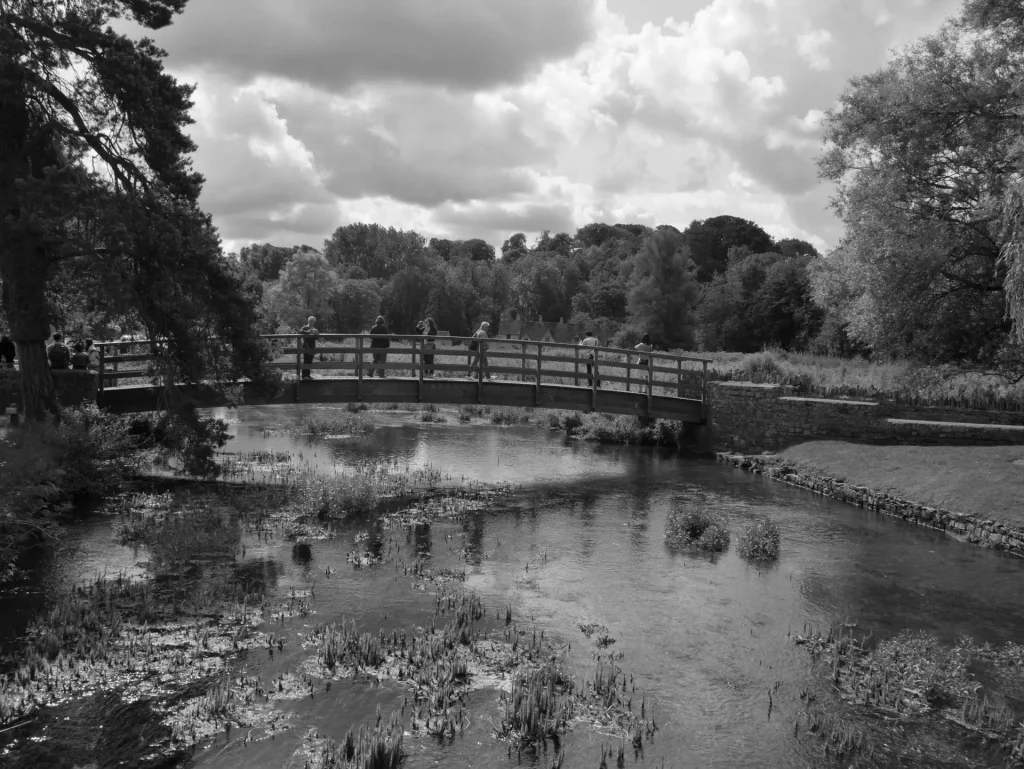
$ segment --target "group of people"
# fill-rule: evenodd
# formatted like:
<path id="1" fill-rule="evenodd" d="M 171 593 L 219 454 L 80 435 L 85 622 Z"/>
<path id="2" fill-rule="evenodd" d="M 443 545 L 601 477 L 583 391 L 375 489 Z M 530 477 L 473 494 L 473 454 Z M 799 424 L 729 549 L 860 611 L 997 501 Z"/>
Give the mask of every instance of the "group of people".
<path id="1" fill-rule="evenodd" d="M 51 369 L 56 370 L 76 369 L 81 370 L 99 371 L 100 365 L 100 354 L 92 339 L 76 342 L 70 348 L 65 342 L 63 336 L 59 331 L 52 335 L 52 340 L 46 349 L 46 358 Z M 16 346 L 7 334 L 0 337 L 0 368 L 14 368 L 17 351 Z"/>
<path id="2" fill-rule="evenodd" d="M 69 369 L 99 371 L 100 365 L 100 353 L 93 340 L 88 338 L 75 344 L 71 348 L 65 343 L 61 332 L 53 333 L 52 342 L 47 348 L 47 359 L 51 369 L 56 370 L 64 370 Z"/>
<path id="3" fill-rule="evenodd" d="M 485 320 L 474 333 L 468 345 L 469 354 L 467 362 L 468 378 L 473 379 L 479 377 L 489 379 L 487 350 L 488 346 L 490 324 Z M 395 334 L 390 330 L 383 316 L 378 316 L 369 331 L 372 338 L 370 342 L 374 367 L 370 371 L 370 377 L 378 376 L 382 378 L 386 376 L 388 349 Z M 435 374 L 434 361 L 438 331 L 433 319 L 427 318 L 415 324 L 416 335 L 423 337 L 422 353 L 425 376 L 431 377 Z M 311 365 L 315 356 L 315 350 L 320 333 L 315 324 L 317 319 L 311 315 L 304 326 L 299 329 L 303 354 L 302 379 L 312 379 Z M 586 358 L 588 385 L 594 386 L 594 369 L 596 365 L 596 349 L 601 345 L 593 331 L 588 330 L 579 344 L 583 347 L 591 348 Z M 637 366 L 648 366 L 648 356 L 653 349 L 649 334 L 644 334 L 641 341 L 633 348 L 637 355 Z M 600 378 L 595 385 L 600 388 Z"/>

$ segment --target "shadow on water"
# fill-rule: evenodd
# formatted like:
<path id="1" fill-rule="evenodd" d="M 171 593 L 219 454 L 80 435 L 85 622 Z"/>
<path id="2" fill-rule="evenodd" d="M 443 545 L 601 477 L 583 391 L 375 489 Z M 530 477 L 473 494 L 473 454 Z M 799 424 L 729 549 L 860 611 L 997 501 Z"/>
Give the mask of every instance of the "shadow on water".
<path id="1" fill-rule="evenodd" d="M 297 669 L 312 652 L 301 644 L 316 623 L 348 621 L 371 633 L 425 625 L 433 615 L 437 585 L 405 575 L 403 567 L 416 560 L 434 570 L 465 571 L 464 587 L 479 594 L 490 613 L 509 604 L 520 625 L 543 629 L 581 675 L 593 675 L 595 655 L 610 655 L 635 681 L 634 708 L 643 691 L 660 729 L 633 766 L 829 766 L 818 738 L 793 732 L 810 692 L 822 702 L 833 702 L 827 679 L 789 634 L 842 621 L 856 624 L 858 633 L 885 638 L 905 629 L 926 630 L 951 643 L 961 633 L 983 642 L 1024 642 L 1024 610 L 1019 598 L 1024 562 L 950 540 L 939 533 L 843 505 L 712 462 L 653 450 L 579 444 L 533 427 L 415 423 L 392 414 L 367 438 L 310 442 L 290 435 L 309 407 L 243 408 L 234 414 L 232 451 L 290 451 L 297 460 L 328 471 L 367 460 L 386 460 L 412 469 L 432 467 L 444 476 L 516 484 L 517 492 L 508 504 L 457 519 L 388 530 L 374 529 L 363 519 L 336 525 L 333 539 L 297 542 L 245 531 L 237 572 L 272 603 L 316 584 L 312 615 L 278 621 L 272 631 L 284 640 L 283 651 L 249 650 L 234 664 L 265 681 Z M 245 743 L 243 734 L 220 735 L 190 759 L 196 767 L 301 767 L 293 753 L 311 727 L 339 741 L 350 726 L 401 707 L 407 688 L 345 679 L 311 697 L 279 703 L 291 716 L 291 729 L 274 738 Z M 734 534 L 757 515 L 769 515 L 781 529 L 783 554 L 776 565 L 749 565 L 731 548 L 716 557 L 670 548 L 664 538 L 666 517 L 674 504 L 700 500 L 726 515 Z M 510 766 L 505 745 L 494 739 L 491 724 L 499 718 L 496 694 L 486 688 L 467 695 L 471 723 L 464 735 L 444 744 L 423 736 L 406 738 L 407 766 Z M 140 570 L 129 550 L 116 544 L 111 520 L 101 518 L 73 532 L 74 547 L 52 559 L 37 590 L 47 594 L 93 573 Z M 972 746 L 952 733 L 908 723 L 899 737 L 919 759 L 901 758 L 901 766 L 985 766 L 992 758 L 981 745 Z M 602 747 L 619 742 L 580 725 L 565 737 L 566 766 L 598 766 Z M 384 559 L 379 565 L 353 568 L 348 557 L 358 547 Z M 21 596 L 1 598 L 0 611 L 28 611 Z M 593 624 L 606 628 L 602 648 L 579 629 Z M 553 756 L 523 754 L 523 766 L 550 766 Z M 97 722 L 116 717 L 113 704 L 91 709 Z M 858 715 L 859 728 L 877 731 L 880 725 Z"/>

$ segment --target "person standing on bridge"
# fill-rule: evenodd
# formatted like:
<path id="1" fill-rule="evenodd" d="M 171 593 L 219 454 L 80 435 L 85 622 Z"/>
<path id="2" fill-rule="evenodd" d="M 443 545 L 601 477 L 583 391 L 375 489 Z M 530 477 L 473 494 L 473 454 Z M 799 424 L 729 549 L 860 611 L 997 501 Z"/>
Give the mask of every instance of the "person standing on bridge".
<path id="1" fill-rule="evenodd" d="M 90 338 L 85 338 L 85 351 L 89 358 L 88 370 L 95 372 L 98 372 L 100 368 L 100 354 L 99 349 L 95 346 L 94 341 Z"/>
<path id="2" fill-rule="evenodd" d="M 593 331 L 587 330 L 584 339 L 580 342 L 580 346 L 591 348 L 585 358 L 588 361 L 595 361 L 596 355 L 596 349 L 599 345 L 599 341 L 594 335 Z M 593 386 L 593 369 L 596 363 L 587 362 L 586 365 L 588 380 L 588 386 Z M 600 382 L 599 378 L 595 386 L 600 387 Z"/>
<path id="3" fill-rule="evenodd" d="M 318 337 L 320 333 L 315 326 L 316 319 L 315 316 L 308 316 L 306 325 L 300 328 L 299 333 L 301 336 L 301 344 L 302 348 L 311 351 L 315 349 Z M 308 366 L 313 362 L 315 354 L 313 352 L 303 353 L 303 362 Z M 301 379 L 312 379 L 311 368 L 302 368 Z"/>
<path id="4" fill-rule="evenodd" d="M 375 337 L 371 339 L 370 346 L 373 351 L 373 363 L 377 365 L 386 364 L 387 360 L 387 352 L 384 351 L 390 347 L 390 340 L 387 338 L 391 333 L 387 326 L 383 316 L 378 316 L 373 327 L 371 328 L 369 333 Z M 371 378 L 378 373 L 382 379 L 386 376 L 386 371 L 384 367 L 372 369 L 370 374 Z"/>
<path id="5" fill-rule="evenodd" d="M 63 335 L 58 332 L 53 334 L 53 342 L 47 349 L 47 359 L 52 370 L 65 370 L 70 367 L 71 359 L 70 351 L 63 341 Z"/>
<path id="6" fill-rule="evenodd" d="M 473 374 L 474 369 L 478 364 L 480 369 L 482 378 L 489 379 L 490 377 L 487 372 L 488 363 L 486 354 L 488 342 L 489 323 L 484 321 L 473 335 L 473 337 L 469 344 L 469 349 L 468 366 L 470 379 L 476 378 Z"/>
<path id="7" fill-rule="evenodd" d="M 644 334 L 640 342 L 633 348 L 638 353 L 637 365 L 643 368 L 642 380 L 647 380 L 647 373 L 646 369 L 649 364 L 649 356 L 653 349 L 649 334 Z"/>
<path id="8" fill-rule="evenodd" d="M 437 328 L 432 318 L 428 318 L 418 324 L 417 328 L 423 337 L 423 353 L 424 375 L 430 377 L 434 376 L 434 370 L 432 367 L 434 363 L 434 352 L 436 349 L 436 338 L 438 333 Z"/>

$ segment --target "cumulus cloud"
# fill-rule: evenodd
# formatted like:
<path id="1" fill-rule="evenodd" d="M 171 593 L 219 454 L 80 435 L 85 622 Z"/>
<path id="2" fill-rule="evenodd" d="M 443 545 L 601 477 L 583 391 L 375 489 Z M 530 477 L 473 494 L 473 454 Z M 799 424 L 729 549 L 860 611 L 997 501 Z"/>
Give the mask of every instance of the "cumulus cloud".
<path id="1" fill-rule="evenodd" d="M 397 80 L 478 89 L 522 79 L 546 61 L 570 56 L 591 34 L 590 3 L 586 0 L 391 0 L 309 0 L 293 3 L 272 0 L 191 0 L 187 10 L 173 26 L 157 34 L 158 43 L 173 51 L 177 61 L 227 72 L 244 81 L 260 75 L 282 77 L 337 92 L 359 83 Z"/>
<path id="2" fill-rule="evenodd" d="M 832 41 L 832 35 L 828 30 L 818 29 L 799 35 L 797 39 L 797 51 L 801 58 L 812 68 L 818 70 L 825 70 L 831 66 L 831 62 L 826 52 Z"/>
<path id="3" fill-rule="evenodd" d="M 199 147 L 194 164 L 208 179 L 201 203 L 212 213 L 230 249 L 251 240 L 317 245 L 338 225 L 365 220 L 446 237 L 482 237 L 497 246 L 513 231 L 566 230 L 599 220 L 687 225 L 692 220 L 727 213 L 755 220 L 777 237 L 800 237 L 825 247 L 841 235 L 827 207 L 830 192 L 814 174 L 822 121 L 849 78 L 881 67 L 891 48 L 935 29 L 960 0 L 643 0 L 442 0 L 428 5 L 415 0 L 308 0 L 297 7 L 265 0 L 193 0 L 176 25 L 157 34 L 172 72 L 198 85 L 192 135 Z"/>

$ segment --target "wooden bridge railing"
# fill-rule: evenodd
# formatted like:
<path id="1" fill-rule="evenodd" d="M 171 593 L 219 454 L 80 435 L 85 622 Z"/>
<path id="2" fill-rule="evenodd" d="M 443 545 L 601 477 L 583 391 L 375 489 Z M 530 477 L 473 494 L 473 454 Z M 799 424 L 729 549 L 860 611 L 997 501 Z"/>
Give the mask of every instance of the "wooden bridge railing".
<path id="1" fill-rule="evenodd" d="M 304 372 L 317 377 L 326 373 L 361 380 L 378 375 L 430 379 L 471 378 L 481 383 L 494 379 L 532 384 L 539 389 L 542 383 L 646 394 L 649 399 L 656 395 L 700 401 L 706 407 L 708 358 L 659 352 L 639 353 L 633 350 L 498 338 L 436 337 L 433 350 L 421 336 L 320 334 L 314 349 L 304 347 L 300 335 L 264 335 L 275 354 L 274 366 L 301 380 Z M 100 346 L 100 389 L 125 384 L 146 384 L 153 377 L 148 341 L 104 343 Z M 470 343 L 484 341 L 483 355 L 468 348 Z M 385 349 L 371 346 L 374 339 L 387 340 L 391 346 Z"/>

